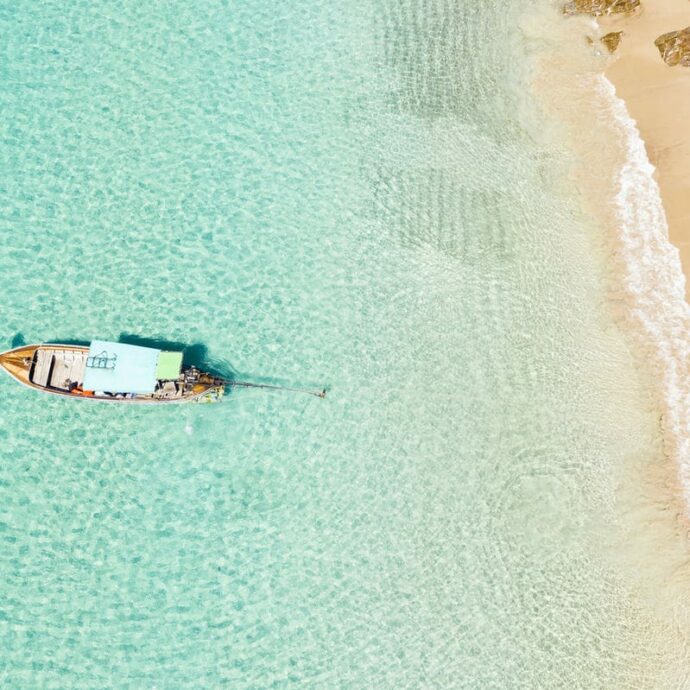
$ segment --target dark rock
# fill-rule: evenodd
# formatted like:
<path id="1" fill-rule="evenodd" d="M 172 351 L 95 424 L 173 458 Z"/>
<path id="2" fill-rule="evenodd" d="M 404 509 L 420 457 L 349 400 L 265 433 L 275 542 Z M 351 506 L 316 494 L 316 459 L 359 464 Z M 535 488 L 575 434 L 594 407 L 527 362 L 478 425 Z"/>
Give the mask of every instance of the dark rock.
<path id="1" fill-rule="evenodd" d="M 610 32 L 603 36 L 600 40 L 606 47 L 610 53 L 614 53 L 617 49 L 621 41 L 623 31 L 617 31 L 615 32 Z"/>
<path id="2" fill-rule="evenodd" d="M 640 5 L 640 0 L 572 0 L 563 6 L 563 12 L 568 15 L 583 14 L 589 14 L 593 16 L 599 16 L 612 14 L 631 13 L 635 11 Z"/>
<path id="3" fill-rule="evenodd" d="M 668 65 L 673 66 L 679 65 L 690 67 L 690 26 L 682 30 L 671 32 L 664 34 L 655 40 L 655 44 L 658 48 L 663 59 Z"/>

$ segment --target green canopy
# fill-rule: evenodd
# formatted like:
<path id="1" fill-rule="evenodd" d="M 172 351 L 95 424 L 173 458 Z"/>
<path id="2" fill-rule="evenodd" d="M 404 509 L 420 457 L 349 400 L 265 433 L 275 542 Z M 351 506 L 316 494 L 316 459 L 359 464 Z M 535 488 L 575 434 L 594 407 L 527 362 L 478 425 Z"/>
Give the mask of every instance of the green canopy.
<path id="1" fill-rule="evenodd" d="M 161 351 L 158 357 L 155 378 L 158 380 L 174 380 L 179 377 L 182 365 L 183 353 L 179 352 L 171 352 Z"/>

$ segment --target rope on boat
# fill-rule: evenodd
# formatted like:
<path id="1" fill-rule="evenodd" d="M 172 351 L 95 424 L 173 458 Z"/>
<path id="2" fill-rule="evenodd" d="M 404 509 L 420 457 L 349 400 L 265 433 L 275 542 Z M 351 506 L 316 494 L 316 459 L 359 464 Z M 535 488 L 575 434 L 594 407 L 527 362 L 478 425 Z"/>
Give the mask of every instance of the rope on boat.
<path id="1" fill-rule="evenodd" d="M 255 383 L 238 381 L 223 379 L 223 383 L 229 386 L 251 388 L 259 388 L 293 392 L 306 394 L 325 399 L 327 390 L 325 388 L 319 391 L 300 388 Z"/>

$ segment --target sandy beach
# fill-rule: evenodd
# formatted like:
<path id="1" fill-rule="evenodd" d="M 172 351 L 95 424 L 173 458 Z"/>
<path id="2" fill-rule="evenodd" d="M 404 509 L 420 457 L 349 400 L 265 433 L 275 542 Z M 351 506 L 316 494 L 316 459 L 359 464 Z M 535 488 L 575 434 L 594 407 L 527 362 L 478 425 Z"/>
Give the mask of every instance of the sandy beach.
<path id="1" fill-rule="evenodd" d="M 598 19 L 603 32 L 623 31 L 622 40 L 611 63 L 606 70 L 606 75 L 614 85 L 617 93 L 626 103 L 630 115 L 636 120 L 651 162 L 655 166 L 669 227 L 670 239 L 679 248 L 686 281 L 686 299 L 690 294 L 690 222 L 690 105 L 690 68 L 682 66 L 671 67 L 664 62 L 654 42 L 660 35 L 690 27 L 690 2 L 686 0 L 656 0 L 642 3 L 641 8 L 632 16 L 611 16 Z"/>

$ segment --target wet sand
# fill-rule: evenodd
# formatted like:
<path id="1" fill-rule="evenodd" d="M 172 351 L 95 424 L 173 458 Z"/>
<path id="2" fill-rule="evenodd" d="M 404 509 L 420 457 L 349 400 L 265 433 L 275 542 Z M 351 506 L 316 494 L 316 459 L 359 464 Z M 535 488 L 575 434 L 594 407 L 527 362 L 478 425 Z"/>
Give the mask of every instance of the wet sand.
<path id="1" fill-rule="evenodd" d="M 634 16 L 599 18 L 602 34 L 611 31 L 623 31 L 622 40 L 613 60 L 606 70 L 606 75 L 614 85 L 617 93 L 626 103 L 629 113 L 637 122 L 651 162 L 655 166 L 669 227 L 670 239 L 679 248 L 686 281 L 686 300 L 690 295 L 690 179 L 690 68 L 681 66 L 671 67 L 664 62 L 654 42 L 659 36 L 670 31 L 680 30 L 690 25 L 690 2 L 686 0 L 648 0 Z"/>

